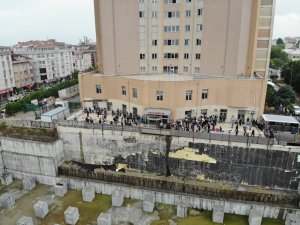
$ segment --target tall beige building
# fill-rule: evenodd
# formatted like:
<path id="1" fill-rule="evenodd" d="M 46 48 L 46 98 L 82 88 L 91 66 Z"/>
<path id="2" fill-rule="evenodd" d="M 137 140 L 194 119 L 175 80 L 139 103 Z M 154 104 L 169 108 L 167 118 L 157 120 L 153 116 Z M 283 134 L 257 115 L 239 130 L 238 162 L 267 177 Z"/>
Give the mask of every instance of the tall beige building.
<path id="1" fill-rule="evenodd" d="M 154 115 L 167 114 L 169 118 L 176 118 L 181 117 L 185 114 L 199 114 L 205 112 L 209 114 L 220 114 L 226 111 L 227 118 L 238 115 L 256 117 L 262 113 L 265 99 L 267 70 L 269 62 L 275 4 L 275 0 L 94 0 L 99 66 L 99 74 L 80 76 L 81 94 L 81 100 L 86 106 L 91 105 L 107 106 L 112 109 L 121 108 L 144 115 L 150 112 Z M 101 86 L 101 93 L 97 93 L 95 85 Z M 124 99 L 122 90 L 127 93 Z M 162 101 L 158 95 L 163 94 Z M 170 87 L 177 89 L 171 92 Z M 182 96 L 178 96 L 179 92 L 183 92 Z M 140 93 L 133 96 L 133 92 Z M 244 97 L 241 102 L 239 96 Z"/>

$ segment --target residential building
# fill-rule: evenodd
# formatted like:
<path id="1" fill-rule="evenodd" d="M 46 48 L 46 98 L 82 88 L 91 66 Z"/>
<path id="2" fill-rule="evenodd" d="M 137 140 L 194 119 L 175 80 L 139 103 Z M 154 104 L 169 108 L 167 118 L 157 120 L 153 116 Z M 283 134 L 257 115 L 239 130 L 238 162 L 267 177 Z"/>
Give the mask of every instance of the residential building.
<path id="1" fill-rule="evenodd" d="M 4 47 L 0 46 L 0 98 L 4 98 L 10 96 L 10 95 L 13 91 L 13 87 L 15 86 L 15 81 L 13 71 L 13 67 L 12 63 L 11 52 L 9 47 Z"/>
<path id="2" fill-rule="evenodd" d="M 26 56 L 14 54 L 12 54 L 12 60 L 13 70 L 15 82 L 15 87 L 18 88 L 31 88 L 34 83 L 33 67 L 32 65 L 31 58 L 26 57 Z"/>
<path id="3" fill-rule="evenodd" d="M 186 114 L 199 115 L 204 112 L 210 114 L 220 114 L 226 111 L 230 120 L 231 115 L 245 117 L 247 113 L 252 117 L 256 117 L 262 114 L 265 100 L 272 33 L 275 6 L 275 0 L 237 0 L 233 2 L 228 0 L 148 0 L 143 1 L 131 0 L 94 0 L 98 55 L 99 74 L 80 76 L 81 101 L 87 106 L 106 104 L 109 109 L 123 108 L 130 112 L 136 112 L 147 115 L 150 111 L 153 115 L 160 115 L 162 111 L 169 112 L 169 118 L 173 119 L 182 117 Z M 121 90 L 126 89 L 126 95 L 122 94 Z"/>
<path id="4" fill-rule="evenodd" d="M 50 39 L 46 41 L 37 41 L 19 42 L 17 45 L 13 46 L 13 51 L 15 54 L 19 54 L 23 55 L 32 59 L 33 71 L 34 76 L 34 80 L 39 83 L 56 79 L 63 79 L 70 75 L 74 69 L 74 65 L 73 58 L 74 50 L 69 46 L 61 42 L 57 42 L 53 39 Z"/>
<path id="5" fill-rule="evenodd" d="M 73 58 L 74 64 L 73 63 L 74 69 L 84 72 L 86 72 L 91 66 L 92 68 L 92 59 L 93 51 L 86 50 L 84 47 L 84 49 L 81 47 L 75 47 Z"/>
<path id="6" fill-rule="evenodd" d="M 285 49 L 290 49 L 299 48 L 300 38 L 300 37 L 285 37 L 284 40 L 285 45 Z"/>
<path id="7" fill-rule="evenodd" d="M 295 48 L 293 49 L 284 49 L 283 51 L 287 53 L 288 54 L 288 58 L 291 60 L 295 61 L 300 60 L 300 49 Z"/>

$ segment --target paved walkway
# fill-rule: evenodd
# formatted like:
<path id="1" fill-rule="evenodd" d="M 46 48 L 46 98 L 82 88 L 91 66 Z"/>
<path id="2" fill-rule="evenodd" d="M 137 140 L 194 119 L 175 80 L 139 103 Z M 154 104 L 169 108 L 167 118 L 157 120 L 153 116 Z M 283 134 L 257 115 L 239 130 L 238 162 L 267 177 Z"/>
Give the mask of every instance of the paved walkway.
<path id="1" fill-rule="evenodd" d="M 235 128 L 236 124 L 234 124 L 233 129 L 231 126 L 233 125 L 230 123 L 227 122 L 223 123 L 217 123 L 216 129 L 222 127 L 222 129 L 224 133 L 228 133 L 235 134 Z M 255 132 L 255 136 L 257 136 L 264 137 L 264 133 L 255 127 L 252 127 L 251 130 L 249 125 L 247 131 L 250 137 L 253 128 Z M 87 114 L 82 112 L 75 115 L 75 116 L 77 119 L 77 121 L 85 121 Z M 94 121 L 94 123 L 99 123 L 99 118 L 96 113 L 90 113 L 88 117 Z M 111 124 L 109 123 L 114 120 L 113 119 L 111 112 L 108 112 L 107 118 L 105 122 L 107 124 Z M 239 130 L 238 135 L 244 135 L 243 125 L 241 126 L 239 126 Z M 143 124 L 138 125 L 141 126 L 148 126 L 150 125 Z M 103 123 L 103 117 L 104 116 L 100 115 L 101 120 Z M 74 118 L 75 117 L 73 116 L 69 119 L 73 120 Z M 216 131 L 211 131 L 214 132 Z"/>

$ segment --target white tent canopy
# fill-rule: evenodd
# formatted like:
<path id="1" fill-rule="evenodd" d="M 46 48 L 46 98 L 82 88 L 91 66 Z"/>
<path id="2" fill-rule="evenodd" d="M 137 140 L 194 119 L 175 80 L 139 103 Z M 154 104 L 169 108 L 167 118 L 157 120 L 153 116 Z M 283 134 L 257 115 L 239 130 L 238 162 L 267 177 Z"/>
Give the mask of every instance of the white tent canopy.
<path id="1" fill-rule="evenodd" d="M 295 124 L 299 125 L 299 123 L 294 117 L 290 116 L 273 115 L 271 114 L 263 114 L 262 117 L 266 123 L 267 122 L 281 123 L 288 124 Z"/>

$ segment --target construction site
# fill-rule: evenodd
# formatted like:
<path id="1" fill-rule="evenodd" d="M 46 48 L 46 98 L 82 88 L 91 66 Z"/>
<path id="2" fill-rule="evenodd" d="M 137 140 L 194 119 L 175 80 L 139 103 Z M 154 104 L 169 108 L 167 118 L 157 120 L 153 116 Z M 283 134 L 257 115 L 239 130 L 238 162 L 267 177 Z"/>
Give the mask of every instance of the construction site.
<path id="1" fill-rule="evenodd" d="M 102 129 L 82 123 L 72 124 L 62 121 L 55 124 L 51 123 L 23 121 L 14 121 L 13 125 L 3 125 L 1 129 L 0 168 L 1 176 L 0 197 L 0 224 L 113 224 L 206 224 L 253 225 L 284 224 L 298 224 L 300 215 L 298 190 L 299 182 L 299 148 L 291 146 L 265 145 L 255 143 L 255 139 L 251 140 L 251 144 L 245 143 L 209 140 L 195 137 L 173 136 L 165 130 L 102 125 Z"/>

